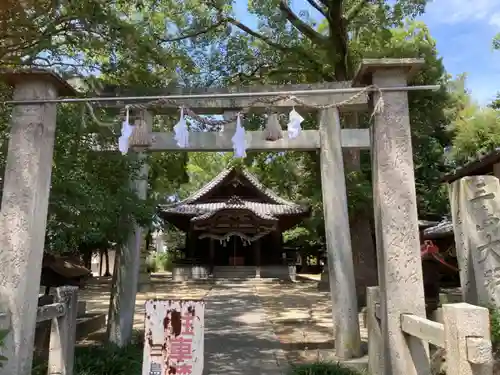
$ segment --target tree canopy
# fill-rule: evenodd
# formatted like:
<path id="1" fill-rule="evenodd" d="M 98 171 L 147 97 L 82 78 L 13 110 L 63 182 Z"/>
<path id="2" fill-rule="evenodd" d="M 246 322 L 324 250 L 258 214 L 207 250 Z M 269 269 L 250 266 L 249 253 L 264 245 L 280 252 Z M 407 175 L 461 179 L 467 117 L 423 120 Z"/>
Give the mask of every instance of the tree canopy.
<path id="1" fill-rule="evenodd" d="M 143 0 L 106 2 L 98 0 L 69 1 L 31 0 L 20 2 L 7 0 L 0 13 L 0 36 L 4 42 L 0 48 L 0 55 L 4 65 L 12 67 L 48 67 L 56 70 L 67 78 L 80 81 L 83 92 L 98 94 L 104 85 L 131 86 L 140 94 L 151 88 L 169 86 L 212 86 L 305 83 L 350 80 L 362 58 L 391 57 L 423 57 L 427 63 L 425 69 L 414 78 L 415 84 L 446 84 L 449 80 L 431 35 L 425 24 L 415 19 L 425 11 L 426 0 L 341 0 L 305 0 L 299 4 L 278 0 L 248 2 L 248 13 L 256 22 L 245 23 L 236 16 L 241 13 L 241 3 L 227 0 L 199 1 Z M 182 196 L 199 187 L 229 163 L 234 163 L 230 154 L 205 154 L 159 153 L 148 156 L 150 193 L 147 202 L 140 202 L 129 186 L 129 174 L 137 172 L 139 162 L 132 157 L 91 151 L 95 141 L 104 144 L 117 135 L 118 127 L 106 128 L 98 125 L 84 108 L 74 105 L 61 105 L 59 111 L 47 240 L 47 249 L 54 251 L 77 250 L 83 243 L 88 247 L 121 242 L 132 219 L 150 225 L 155 203 L 167 196 Z M 439 186 L 438 178 L 445 170 L 443 150 L 450 142 L 449 126 L 454 119 L 455 100 L 445 89 L 434 92 L 409 92 L 419 213 L 424 216 L 440 216 L 447 211 L 446 195 Z M 324 235 L 318 153 L 287 152 L 278 154 L 250 152 L 244 163 L 269 186 L 285 197 L 310 204 L 313 210 L 312 218 L 289 237 L 310 244 L 322 243 Z M 368 215 L 364 225 L 368 225 L 371 214 L 371 179 L 369 154 L 345 153 L 350 211 Z M 6 152 L 9 112 L 5 108 L 0 119 L 0 146 Z M 369 116 L 348 115 L 343 120 L 345 127 L 365 127 L 369 125 Z M 174 118 L 155 120 L 155 130 L 172 130 Z M 113 121 L 112 114 L 95 110 L 100 121 Z M 257 117 L 246 124 L 247 129 L 257 129 L 263 122 Z M 307 117 L 303 128 L 317 128 L 316 118 Z M 11 94 L 7 87 L 0 91 L 5 98 Z M 88 137 L 89 133 L 100 133 L 97 139 Z M 0 155 L 0 168 L 5 163 Z"/>

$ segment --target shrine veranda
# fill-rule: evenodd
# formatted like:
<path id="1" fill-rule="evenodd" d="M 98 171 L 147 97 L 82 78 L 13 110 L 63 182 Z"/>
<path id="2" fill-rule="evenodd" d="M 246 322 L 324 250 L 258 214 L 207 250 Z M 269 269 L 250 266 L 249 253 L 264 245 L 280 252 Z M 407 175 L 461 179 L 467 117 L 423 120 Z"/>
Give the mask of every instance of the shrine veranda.
<path id="1" fill-rule="evenodd" d="M 347 205 L 347 199 L 342 149 L 371 149 L 374 211 L 379 274 L 382 348 L 386 373 L 415 375 L 429 372 L 428 346 L 419 337 L 404 334 L 401 324 L 402 313 L 425 319 L 425 307 L 420 256 L 415 185 L 407 91 L 437 89 L 437 86 L 407 87 L 408 79 L 425 65 L 422 59 L 378 59 L 363 61 L 353 81 L 305 85 L 255 87 L 231 89 L 210 89 L 157 96 L 105 99 L 63 98 L 77 95 L 72 87 L 53 73 L 46 71 L 3 72 L 1 78 L 14 87 L 13 110 L 2 201 L 1 261 L 12 266 L 4 268 L 0 281 L 0 298 L 11 319 L 12 332 L 7 336 L 5 356 L 9 359 L 0 373 L 26 375 L 31 372 L 32 348 L 38 292 L 38 280 L 42 259 L 50 185 L 57 102 L 91 103 L 106 102 L 108 107 L 120 107 L 119 123 L 127 116 L 134 125 L 128 129 L 127 145 L 131 152 L 184 151 L 235 151 L 236 156 L 244 156 L 246 151 L 319 150 L 329 276 L 335 331 L 336 357 L 345 360 L 362 356 Z M 110 339 L 120 346 L 128 342 L 132 333 L 133 314 L 138 282 L 139 245 L 143 230 L 136 225 L 119 258 L 116 298 L 111 302 Z M 245 131 L 242 125 L 243 115 L 248 111 L 264 113 L 287 112 L 293 109 L 302 116 L 307 112 L 317 112 L 320 130 L 301 130 L 291 116 L 292 127 L 276 139 L 276 128 L 259 131 Z M 181 121 L 175 133 L 152 132 L 153 115 L 160 113 L 178 112 L 180 107 L 191 118 L 204 114 L 224 114 L 222 132 L 191 132 L 186 140 L 186 129 Z M 341 128 L 338 111 L 344 113 L 371 112 L 371 127 L 359 129 Z M 144 165 L 135 186 L 138 194 L 143 200 L 146 196 L 148 166 Z M 274 140 L 268 140 L 272 132 Z"/>

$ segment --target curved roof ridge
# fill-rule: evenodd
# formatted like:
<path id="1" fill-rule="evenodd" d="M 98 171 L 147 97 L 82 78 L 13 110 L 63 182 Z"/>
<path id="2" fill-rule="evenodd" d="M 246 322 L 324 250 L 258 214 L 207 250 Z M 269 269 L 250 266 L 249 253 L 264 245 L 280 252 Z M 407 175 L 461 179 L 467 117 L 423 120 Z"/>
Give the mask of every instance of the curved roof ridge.
<path id="1" fill-rule="evenodd" d="M 232 172 L 237 170 L 237 168 L 233 166 L 223 170 L 211 180 L 198 190 L 194 192 L 186 198 L 178 202 L 170 204 L 162 204 L 159 206 L 164 208 L 193 203 L 209 193 L 227 178 Z M 301 205 L 289 200 L 283 198 L 260 182 L 258 178 L 246 168 L 241 168 L 241 175 L 247 179 L 252 185 L 266 196 L 277 204 L 296 207 L 302 207 Z"/>

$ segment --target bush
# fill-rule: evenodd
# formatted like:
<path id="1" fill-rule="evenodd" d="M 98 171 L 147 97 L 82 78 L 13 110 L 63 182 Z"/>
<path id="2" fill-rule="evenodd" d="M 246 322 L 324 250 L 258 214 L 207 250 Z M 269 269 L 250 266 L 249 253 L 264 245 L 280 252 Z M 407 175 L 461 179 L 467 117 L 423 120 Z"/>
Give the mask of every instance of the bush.
<path id="1" fill-rule="evenodd" d="M 143 358 L 143 344 L 136 340 L 127 346 L 121 348 L 113 344 L 108 344 L 84 347 L 76 347 L 75 354 L 74 375 L 121 375 L 125 374 L 136 375 L 141 374 Z M 32 373 L 32 375 L 47 375 L 47 362 L 35 361 Z"/>
<path id="2" fill-rule="evenodd" d="M 319 361 L 314 363 L 307 364 L 293 365 L 289 374 L 292 375 L 361 375 L 362 373 L 353 369 L 340 365 L 342 364 L 336 363 Z"/>
<path id="3" fill-rule="evenodd" d="M 491 337 L 493 348 L 494 350 L 498 350 L 500 346 L 500 310 L 492 308 L 490 308 L 490 321 Z"/>
<path id="4" fill-rule="evenodd" d="M 173 267 L 172 256 L 169 252 L 165 253 L 153 253 L 148 257 L 147 262 L 148 268 L 153 272 L 171 271 Z"/>

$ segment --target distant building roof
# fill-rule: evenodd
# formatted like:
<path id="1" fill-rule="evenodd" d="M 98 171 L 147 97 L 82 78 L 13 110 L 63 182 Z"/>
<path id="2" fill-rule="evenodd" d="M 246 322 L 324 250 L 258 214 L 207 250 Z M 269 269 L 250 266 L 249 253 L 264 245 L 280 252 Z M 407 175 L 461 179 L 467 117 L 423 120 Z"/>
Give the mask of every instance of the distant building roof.
<path id="1" fill-rule="evenodd" d="M 300 221 L 305 216 L 309 216 L 310 208 L 282 198 L 262 184 L 257 177 L 245 169 L 240 169 L 232 167 L 224 170 L 208 183 L 185 199 L 179 202 L 159 205 L 158 212 L 161 217 L 177 226 L 182 230 L 187 230 L 190 224 L 209 219 L 216 213 L 224 211 L 249 211 L 261 220 L 275 221 L 296 216 L 298 220 L 288 220 L 279 227 L 287 229 Z"/>
<path id="2" fill-rule="evenodd" d="M 452 183 L 454 181 L 466 176 L 483 175 L 490 174 L 493 165 L 500 162 L 500 147 L 486 153 L 478 155 L 477 158 L 469 160 L 468 162 L 461 166 L 454 169 L 453 171 L 448 173 L 441 178 L 442 182 Z"/>
<path id="3" fill-rule="evenodd" d="M 423 230 L 423 235 L 425 239 L 434 239 L 446 237 L 452 235 L 453 235 L 453 225 L 452 221 L 446 219 L 436 225 L 427 228 Z"/>

